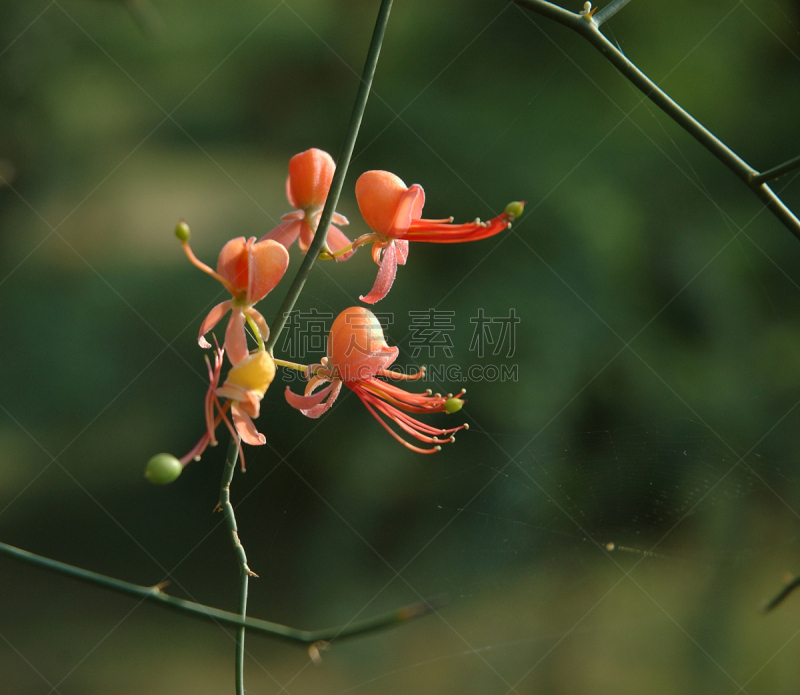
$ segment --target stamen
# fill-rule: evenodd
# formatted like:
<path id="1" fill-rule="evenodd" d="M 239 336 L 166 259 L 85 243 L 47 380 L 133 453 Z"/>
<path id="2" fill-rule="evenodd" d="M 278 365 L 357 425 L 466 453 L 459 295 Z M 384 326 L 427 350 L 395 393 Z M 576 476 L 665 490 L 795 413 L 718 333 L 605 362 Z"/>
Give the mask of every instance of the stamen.
<path id="1" fill-rule="evenodd" d="M 186 242 L 181 242 L 182 247 L 190 262 L 202 271 L 213 277 L 223 284 L 228 291 L 235 297 L 238 297 L 238 292 L 226 279 L 196 257 L 190 247 L 188 241 Z"/>
<path id="2" fill-rule="evenodd" d="M 398 380 L 418 380 L 424 377 L 426 372 L 426 367 L 420 367 L 419 371 L 414 374 L 405 374 L 391 370 L 382 369 L 377 372 L 377 375 Z"/>

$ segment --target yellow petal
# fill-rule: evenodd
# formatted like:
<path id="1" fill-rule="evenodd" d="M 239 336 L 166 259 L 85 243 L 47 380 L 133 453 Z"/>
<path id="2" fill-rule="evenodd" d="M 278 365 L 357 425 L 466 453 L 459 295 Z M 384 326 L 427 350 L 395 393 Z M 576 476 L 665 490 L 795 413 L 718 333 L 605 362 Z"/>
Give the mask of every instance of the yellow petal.
<path id="1" fill-rule="evenodd" d="M 276 369 L 275 363 L 267 351 L 258 351 L 249 355 L 230 370 L 225 382 L 225 386 L 231 385 L 256 394 L 260 400 L 275 377 Z"/>

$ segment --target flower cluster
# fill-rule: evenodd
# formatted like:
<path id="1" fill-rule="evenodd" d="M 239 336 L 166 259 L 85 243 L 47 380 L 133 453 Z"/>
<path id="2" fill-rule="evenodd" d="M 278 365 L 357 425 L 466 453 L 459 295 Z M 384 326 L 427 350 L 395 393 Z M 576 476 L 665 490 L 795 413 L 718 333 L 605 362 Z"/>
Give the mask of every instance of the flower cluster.
<path id="1" fill-rule="evenodd" d="M 214 306 L 199 328 L 198 343 L 205 350 L 212 347 L 205 336 L 230 312 L 222 348 L 217 343 L 207 364 L 209 383 L 204 402 L 206 429 L 197 444 L 180 459 L 162 453 L 150 459 L 145 475 L 155 483 L 172 482 L 190 460 L 198 460 L 208 446 L 216 445 L 216 429 L 223 421 L 238 444 L 244 469 L 242 442 L 259 446 L 267 441 L 253 422 L 260 414 L 260 404 L 275 375 L 277 365 L 302 371 L 308 381 L 303 396 L 286 389 L 285 400 L 307 417 L 317 418 L 330 409 L 344 386 L 356 395 L 389 434 L 411 451 L 428 454 L 440 450 L 442 444 L 453 442 L 455 433 L 469 427 L 465 424 L 448 428 L 432 426 L 414 416 L 436 413 L 452 414 L 462 409 L 464 394 L 412 393 L 386 380 L 416 381 L 426 376 L 424 367 L 411 376 L 389 369 L 399 355 L 398 348 L 387 345 L 380 323 L 372 312 L 361 306 L 343 310 L 331 326 L 326 355 L 317 364 L 301 365 L 274 358 L 264 345 L 270 334 L 267 322 L 254 306 L 279 284 L 289 266 L 289 249 L 295 241 L 305 254 L 319 230 L 320 221 L 336 167 L 329 153 L 314 148 L 291 157 L 285 193 L 294 210 L 282 216 L 281 223 L 261 239 L 237 237 L 224 244 L 215 270 L 199 260 L 191 249 L 189 227 L 182 221 L 175 231 L 190 262 L 220 282 L 232 297 Z M 481 240 L 504 231 L 522 213 L 524 202 L 510 203 L 501 214 L 489 220 L 454 225 L 452 218 L 435 220 L 421 218 L 426 195 L 418 184 L 407 187 L 399 177 L 387 171 L 367 171 L 356 180 L 355 194 L 360 212 L 369 231 L 351 242 L 338 227 L 349 224 L 344 216 L 334 212 L 328 230 L 321 258 L 347 261 L 361 246 L 372 244 L 372 258 L 379 267 L 372 290 L 360 300 L 371 305 L 387 296 L 395 279 L 398 266 L 407 263 L 410 242 L 453 243 Z M 226 354 L 231 366 L 221 387 L 220 380 Z M 249 327 L 257 346 L 250 350 L 245 326 Z"/>

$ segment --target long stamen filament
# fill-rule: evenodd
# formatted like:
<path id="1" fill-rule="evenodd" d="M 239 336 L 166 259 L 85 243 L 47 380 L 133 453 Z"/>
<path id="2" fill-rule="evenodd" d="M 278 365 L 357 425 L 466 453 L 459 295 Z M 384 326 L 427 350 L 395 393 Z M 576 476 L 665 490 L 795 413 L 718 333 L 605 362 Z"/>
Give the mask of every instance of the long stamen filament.
<path id="1" fill-rule="evenodd" d="M 257 342 L 259 351 L 265 351 L 265 346 L 263 337 L 260 330 L 255 322 L 247 312 L 244 315 L 248 324 L 253 332 Z"/>
<path id="2" fill-rule="evenodd" d="M 234 297 L 238 296 L 237 290 L 222 276 L 196 257 L 190 247 L 188 241 L 182 241 L 181 244 L 184 251 L 191 263 L 204 272 L 219 281 Z"/>
<path id="3" fill-rule="evenodd" d="M 426 371 L 426 367 L 422 366 L 416 374 L 406 374 L 390 370 L 382 369 L 377 372 L 377 375 L 398 380 L 418 380 L 425 377 Z"/>
<path id="4" fill-rule="evenodd" d="M 308 370 L 309 366 L 284 360 L 273 358 L 276 365 L 282 367 L 296 370 L 304 373 Z"/>
<path id="5" fill-rule="evenodd" d="M 360 246 L 371 241 L 376 241 L 377 237 L 373 234 L 369 233 L 358 238 L 345 247 L 335 252 L 332 252 L 328 249 L 318 255 L 322 260 L 333 260 L 351 251 L 355 251 Z"/>

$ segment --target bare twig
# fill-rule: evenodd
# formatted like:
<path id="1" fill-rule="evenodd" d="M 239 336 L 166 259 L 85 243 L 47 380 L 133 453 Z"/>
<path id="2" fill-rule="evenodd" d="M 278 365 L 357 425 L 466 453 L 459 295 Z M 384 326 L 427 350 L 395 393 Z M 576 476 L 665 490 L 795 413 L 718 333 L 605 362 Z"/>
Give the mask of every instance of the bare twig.
<path id="1" fill-rule="evenodd" d="M 800 166 L 800 155 L 780 165 L 752 177 L 752 183 L 758 185 L 765 182 L 776 179 L 792 171 Z"/>
<path id="2" fill-rule="evenodd" d="M 253 618 L 244 618 L 236 614 L 168 595 L 163 590 L 164 582 L 153 586 L 142 586 L 44 557 L 0 542 L 0 554 L 37 567 L 146 601 L 197 618 L 241 628 L 293 642 L 309 645 L 319 641 L 336 641 L 391 627 L 428 614 L 443 604 L 443 599 L 433 599 L 412 604 L 375 617 L 343 625 L 311 631 Z"/>
<path id="3" fill-rule="evenodd" d="M 602 10 L 598 11 L 593 17 L 594 21 L 598 26 L 600 25 L 623 8 L 631 0 L 614 0 Z"/>
<path id="4" fill-rule="evenodd" d="M 512 0 L 518 5 L 549 18 L 575 31 L 585 38 L 622 74 L 626 77 L 652 101 L 742 180 L 764 204 L 796 237 L 800 240 L 800 221 L 765 182 L 799 165 L 800 161 L 794 160 L 762 174 L 748 164 L 672 99 L 643 73 L 599 31 L 596 17 L 572 13 L 546 0 Z"/>

